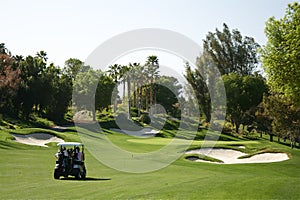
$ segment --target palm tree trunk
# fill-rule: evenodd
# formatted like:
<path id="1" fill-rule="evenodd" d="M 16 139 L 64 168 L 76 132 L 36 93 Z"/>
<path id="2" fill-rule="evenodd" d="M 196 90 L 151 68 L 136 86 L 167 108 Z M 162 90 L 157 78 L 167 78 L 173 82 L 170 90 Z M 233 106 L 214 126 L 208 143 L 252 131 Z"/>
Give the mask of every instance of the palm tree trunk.
<path id="1" fill-rule="evenodd" d="M 138 102 L 139 106 L 138 104 L 139 107 L 138 112 L 138 116 L 142 115 L 141 114 L 142 104 L 142 88 L 140 85 L 139 90 L 139 104 Z"/>
<path id="2" fill-rule="evenodd" d="M 239 133 L 240 122 L 239 124 L 239 122 L 235 122 L 235 132 L 238 133 Z"/>
<path id="3" fill-rule="evenodd" d="M 116 113 L 117 107 L 117 98 L 118 94 L 117 94 L 119 92 L 116 91 L 117 93 L 114 93 L 113 94 L 114 105 L 113 108 L 113 112 Z M 118 87 L 118 82 L 116 78 L 115 80 L 115 85 L 117 89 Z"/>
<path id="4" fill-rule="evenodd" d="M 243 123 L 242 126 L 242 133 L 244 134 L 245 125 Z M 247 134 L 248 136 L 248 133 Z"/>
<path id="5" fill-rule="evenodd" d="M 154 106 L 155 104 L 154 113 L 152 114 L 156 114 L 157 113 L 156 106 L 156 91 L 154 89 Z"/>
<path id="6" fill-rule="evenodd" d="M 130 80 L 128 77 L 127 81 L 127 85 L 128 97 L 128 118 L 131 119 L 131 99 L 130 101 L 131 97 L 130 99 L 131 94 L 130 93 Z"/>
<path id="7" fill-rule="evenodd" d="M 273 133 L 271 132 L 269 133 L 270 137 L 270 142 L 273 142 Z"/>
<path id="8" fill-rule="evenodd" d="M 149 110 L 148 105 L 149 107 L 148 103 L 148 99 L 149 97 L 147 89 L 147 85 L 145 89 L 146 95 L 146 103 L 145 101 L 146 108 L 146 112 L 150 111 Z"/>
<path id="9" fill-rule="evenodd" d="M 293 147 L 293 143 L 292 138 L 290 133 L 290 145 L 292 149 Z"/>
<path id="10" fill-rule="evenodd" d="M 150 107 L 152 107 L 153 103 L 153 78 L 151 78 L 150 89 Z M 151 110 L 151 114 L 153 114 L 152 108 Z"/>
<path id="11" fill-rule="evenodd" d="M 123 101 L 125 101 L 125 98 L 126 94 L 125 96 L 126 92 L 126 87 L 125 89 L 126 85 L 126 81 L 124 79 L 123 81 Z"/>
<path id="12" fill-rule="evenodd" d="M 114 113 L 116 113 L 117 105 L 117 99 L 115 97 L 114 102 Z"/>
<path id="13" fill-rule="evenodd" d="M 137 104 L 136 100 L 137 102 L 136 93 L 136 83 L 134 80 L 133 85 L 133 92 L 134 90 L 133 96 L 134 100 L 133 98 L 133 105 L 135 108 Z"/>

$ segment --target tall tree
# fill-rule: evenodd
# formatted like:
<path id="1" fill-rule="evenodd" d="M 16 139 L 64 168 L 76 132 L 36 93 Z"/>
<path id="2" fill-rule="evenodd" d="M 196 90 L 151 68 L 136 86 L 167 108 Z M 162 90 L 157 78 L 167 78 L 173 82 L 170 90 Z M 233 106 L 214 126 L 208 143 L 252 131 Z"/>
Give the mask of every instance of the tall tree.
<path id="1" fill-rule="evenodd" d="M 138 78 L 139 68 L 140 70 L 141 66 L 140 63 L 130 63 L 129 66 L 131 70 L 130 71 L 131 82 L 133 82 L 133 106 L 136 107 L 137 107 L 138 103 L 137 101 L 138 99 L 138 91 L 137 93 L 136 88 L 138 84 L 137 82 L 139 81 Z"/>
<path id="2" fill-rule="evenodd" d="M 1 43 L 0 46 L 0 99 L 0 112 L 3 112 L 7 114 L 12 114 L 15 109 L 13 104 L 20 84 L 21 79 L 20 78 L 20 71 L 17 67 L 13 66 L 15 65 L 15 61 L 11 54 L 5 46 L 5 44 Z"/>
<path id="3" fill-rule="evenodd" d="M 150 106 L 154 105 L 153 104 L 153 86 L 155 78 L 157 78 L 159 74 L 159 70 L 158 72 L 159 66 L 159 61 L 157 56 L 153 55 L 149 56 L 148 57 L 145 66 L 145 70 L 148 75 L 148 76 L 150 80 Z M 148 106 L 146 106 L 146 110 L 148 111 Z"/>
<path id="4" fill-rule="evenodd" d="M 43 107 L 45 112 L 45 116 L 50 119 L 55 121 L 59 121 L 64 119 L 64 115 L 67 111 L 72 97 L 72 84 L 71 77 L 61 73 L 61 69 L 58 67 L 56 67 L 52 62 L 45 70 L 43 73 L 43 82 L 42 87 L 47 92 L 44 95 L 44 103 Z"/>
<path id="5" fill-rule="evenodd" d="M 291 100 L 296 104 L 300 106 L 300 35 L 300 4 L 298 3 L 288 4 L 285 15 L 282 19 L 277 20 L 273 17 L 268 20 L 266 24 L 265 31 L 267 38 L 268 38 L 266 46 L 263 47 L 262 52 L 262 57 L 263 67 L 266 73 L 268 78 L 268 82 L 273 92 L 284 95 L 287 98 Z"/>
<path id="6" fill-rule="evenodd" d="M 146 83 L 146 77 L 145 70 L 143 65 L 136 65 L 135 68 L 135 78 L 137 87 L 138 105 L 138 116 L 142 115 L 141 114 L 141 111 L 143 107 L 142 103 L 143 97 L 143 88 Z"/>
<path id="7" fill-rule="evenodd" d="M 95 99 L 95 95 L 98 83 L 99 83 L 99 77 L 101 77 L 101 72 L 97 70 L 90 69 L 86 72 L 79 72 L 76 77 L 76 80 L 74 84 L 74 88 L 73 99 L 75 104 L 78 109 L 85 109 L 91 111 L 93 116 L 93 119 L 95 122 L 96 118 L 96 113 L 95 102 L 91 101 L 91 100 Z"/>
<path id="8" fill-rule="evenodd" d="M 126 65 L 122 66 L 121 67 L 119 71 L 119 75 L 121 80 L 123 84 L 123 101 L 125 101 L 126 91 L 126 83 L 128 82 L 129 70 L 129 66 L 124 66 Z"/>
<path id="9" fill-rule="evenodd" d="M 120 73 L 122 66 L 118 64 L 114 64 L 114 65 L 109 66 L 109 70 L 107 71 L 113 80 L 114 80 L 116 87 L 116 89 L 118 85 L 118 81 L 120 81 L 121 77 L 121 71 Z M 118 91 L 115 91 L 112 95 L 112 97 L 114 101 L 114 113 L 116 113 L 117 107 L 117 103 Z"/>
<path id="10" fill-rule="evenodd" d="M 199 109 L 197 105 L 199 105 L 197 98 L 193 98 L 195 93 L 192 88 L 191 85 L 187 84 L 185 84 L 183 90 L 185 98 L 184 97 L 180 97 L 182 98 L 182 105 L 180 105 L 182 109 L 183 112 L 188 116 L 196 116 L 196 113 L 199 113 Z"/>
<path id="11" fill-rule="evenodd" d="M 215 33 L 209 32 L 204 41 L 204 50 L 212 59 L 222 75 L 232 73 L 230 72 L 235 72 L 242 75 L 247 75 L 251 74 L 258 64 L 258 60 L 256 52 L 259 46 L 252 37 L 243 37 L 240 32 L 236 29 L 230 31 L 227 25 L 224 23 L 222 32 L 217 29 Z"/>
<path id="12" fill-rule="evenodd" d="M 255 113 L 255 117 L 254 119 L 257 131 L 260 132 L 260 136 L 262 139 L 262 134 L 265 133 L 270 135 L 270 141 L 273 141 L 272 124 L 272 120 L 273 122 L 272 116 L 268 113 L 266 105 L 266 98 L 269 98 L 265 95 L 263 98 L 263 100 L 257 107 L 257 109 Z"/>
<path id="13" fill-rule="evenodd" d="M 177 79 L 173 77 L 165 76 L 161 76 L 154 85 L 156 97 L 157 97 L 157 103 L 163 106 L 167 113 L 174 116 L 175 118 L 174 106 L 172 106 L 179 102 L 179 99 L 178 99 L 181 93 L 182 87 Z"/>
<path id="14" fill-rule="evenodd" d="M 96 90 L 95 99 L 95 106 L 96 110 L 100 110 L 100 111 L 106 108 L 107 110 L 111 104 L 111 100 L 113 91 L 115 87 L 115 83 L 113 79 L 105 74 L 103 73 L 99 73 L 99 80 L 98 85 Z"/>
<path id="15" fill-rule="evenodd" d="M 19 63 L 20 72 L 20 76 L 22 80 L 20 87 L 18 91 L 18 99 L 16 105 L 21 112 L 22 115 L 26 118 L 28 118 L 30 113 L 34 110 L 36 112 L 42 112 L 42 108 L 47 100 L 47 96 L 49 94 L 43 80 L 45 70 L 47 66 L 46 60 L 46 56 L 45 52 L 40 53 L 35 56 L 27 56 L 24 60 Z"/>
<path id="16" fill-rule="evenodd" d="M 128 118 L 131 119 L 131 82 L 132 74 L 128 72 L 131 70 L 132 70 L 132 66 L 130 63 L 128 67 L 127 66 L 127 71 L 128 73 L 126 74 L 127 84 L 127 88 L 128 104 Z"/>
<path id="17" fill-rule="evenodd" d="M 266 24 L 265 31 L 268 40 L 266 45 L 261 49 L 263 67 L 267 75 L 267 82 L 270 87 L 272 96 L 269 97 L 267 102 L 269 112 L 273 119 L 272 127 L 274 132 L 278 134 L 290 137 L 292 147 L 295 136 L 300 140 L 299 109 L 300 111 L 300 28 L 300 4 L 296 2 L 288 5 L 284 17 L 278 20 L 273 17 L 268 20 Z"/>
<path id="18" fill-rule="evenodd" d="M 88 72 L 86 71 L 90 70 L 90 66 L 86 65 L 83 64 L 85 63 L 76 58 L 71 58 L 65 61 L 65 65 L 63 69 L 63 73 L 68 76 L 74 81 L 76 77 L 76 75 L 80 72 Z"/>
<path id="19" fill-rule="evenodd" d="M 223 27 L 223 31 L 216 30 L 216 32 L 209 32 L 207 35 L 203 45 L 203 52 L 197 59 L 197 68 L 193 70 L 187 65 L 186 68 L 186 78 L 192 87 L 197 97 L 198 103 L 202 113 L 204 113 L 207 122 L 209 122 L 211 118 L 211 99 L 215 99 L 215 93 L 217 90 L 216 85 L 216 74 L 218 74 L 217 69 L 223 75 L 233 73 L 239 74 L 243 76 L 252 74 L 258 63 L 258 58 L 256 52 L 259 45 L 250 37 L 243 37 L 237 29 L 230 31 L 227 25 L 224 22 Z"/>
<path id="20" fill-rule="evenodd" d="M 252 108 L 258 105 L 262 100 L 264 93 L 268 90 L 264 80 L 261 76 L 257 77 L 251 75 L 245 76 L 239 75 L 235 73 L 231 73 L 222 77 L 226 89 L 227 101 L 227 110 L 229 117 L 231 121 L 235 126 L 237 133 L 239 128 L 243 121 L 248 111 Z"/>
<path id="21" fill-rule="evenodd" d="M 211 104 L 209 91 L 206 83 L 206 78 L 202 76 L 203 72 L 201 72 L 201 69 L 203 68 L 198 67 L 197 69 L 193 70 L 191 68 L 189 64 L 190 63 L 186 63 L 186 73 L 185 77 L 189 83 L 193 90 L 195 94 L 198 101 L 199 109 L 200 107 L 200 112 L 205 116 L 206 122 L 210 122 L 211 118 Z"/>
<path id="22" fill-rule="evenodd" d="M 297 138 L 299 143 L 300 141 L 300 111 L 299 107 L 295 107 L 292 102 L 291 103 L 288 99 L 281 95 L 277 94 L 274 94 L 269 96 L 264 99 L 264 103 L 267 114 L 269 114 L 272 118 L 272 130 L 276 135 L 277 133 L 278 137 L 289 138 L 291 142 L 291 146 L 292 148 L 296 145 L 295 144 Z M 300 142 L 299 144 L 299 149 L 300 147 Z"/>

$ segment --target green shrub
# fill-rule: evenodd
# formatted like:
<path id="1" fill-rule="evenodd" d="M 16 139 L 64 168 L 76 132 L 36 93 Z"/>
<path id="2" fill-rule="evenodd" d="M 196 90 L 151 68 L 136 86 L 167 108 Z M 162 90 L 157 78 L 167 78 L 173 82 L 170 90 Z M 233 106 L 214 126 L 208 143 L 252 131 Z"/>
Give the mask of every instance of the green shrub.
<path id="1" fill-rule="evenodd" d="M 234 127 L 233 126 L 231 123 L 226 122 L 223 128 L 223 131 L 221 132 L 226 133 L 231 133 Z"/>
<path id="2" fill-rule="evenodd" d="M 135 107 L 131 107 L 131 117 L 137 117 L 138 115 L 138 109 Z"/>
<path id="3" fill-rule="evenodd" d="M 168 118 L 165 123 L 163 129 L 166 130 L 178 130 L 180 123 L 180 121 L 178 120 L 173 119 L 175 118 L 171 119 L 173 118 Z"/>
<path id="4" fill-rule="evenodd" d="M 47 128 L 55 126 L 54 122 L 45 118 L 38 117 L 37 115 L 32 114 L 30 117 L 33 124 L 35 124 L 35 126 L 43 128 Z"/>
<path id="5" fill-rule="evenodd" d="M 151 119 L 148 113 L 145 113 L 141 114 L 141 115 L 139 119 L 139 121 L 146 124 L 150 124 L 151 123 Z"/>
<path id="6" fill-rule="evenodd" d="M 70 110 L 69 109 L 67 113 L 66 111 L 64 118 L 69 121 L 72 121 L 73 119 L 73 112 Z"/>

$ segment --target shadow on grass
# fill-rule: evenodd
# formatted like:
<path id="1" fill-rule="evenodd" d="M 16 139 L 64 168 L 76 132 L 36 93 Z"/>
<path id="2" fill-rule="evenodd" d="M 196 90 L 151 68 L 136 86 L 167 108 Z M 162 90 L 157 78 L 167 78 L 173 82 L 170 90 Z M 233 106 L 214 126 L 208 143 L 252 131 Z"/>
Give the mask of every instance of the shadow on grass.
<path id="1" fill-rule="evenodd" d="M 108 181 L 112 179 L 110 178 L 99 178 L 87 177 L 84 179 L 78 179 L 71 177 L 67 177 L 69 178 L 63 178 L 59 179 L 62 180 L 77 181 Z"/>

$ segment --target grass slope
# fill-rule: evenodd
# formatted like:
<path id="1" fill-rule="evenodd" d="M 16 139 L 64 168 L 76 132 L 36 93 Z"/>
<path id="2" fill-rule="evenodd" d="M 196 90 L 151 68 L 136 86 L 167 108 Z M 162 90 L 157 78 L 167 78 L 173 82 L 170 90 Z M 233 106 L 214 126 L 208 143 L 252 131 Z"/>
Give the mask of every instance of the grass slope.
<path id="1" fill-rule="evenodd" d="M 1 199 L 200 199 L 204 198 L 215 199 L 295 199 L 299 198 L 300 182 L 300 151 L 296 149 L 291 149 L 285 146 L 263 140 L 252 141 L 248 140 L 218 141 L 217 146 L 227 148 L 236 148 L 240 145 L 246 146 L 245 152 L 252 153 L 265 149 L 272 148 L 287 152 L 291 155 L 291 160 L 277 163 L 259 164 L 218 165 L 207 163 L 197 163 L 186 160 L 183 156 L 167 167 L 150 173 L 138 174 L 123 173 L 110 168 L 102 164 L 86 151 L 87 180 L 79 181 L 71 179 L 65 180 L 53 180 L 53 171 L 55 160 L 54 155 L 57 150 L 57 147 L 44 148 L 19 144 L 10 140 L 9 132 L 0 130 L 0 161 L 1 165 L 0 176 L 0 189 Z M 159 149 L 170 142 L 170 138 L 157 138 L 141 139 L 111 132 L 108 136 L 113 143 L 127 150 L 139 152 L 146 152 Z M 54 131 L 53 134 L 57 135 L 62 134 L 64 138 L 79 139 L 73 131 L 59 133 Z M 197 148 L 202 145 L 202 141 L 194 141 L 192 148 Z M 24 133 L 30 133 L 37 129 L 24 129 Z"/>

